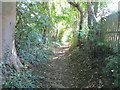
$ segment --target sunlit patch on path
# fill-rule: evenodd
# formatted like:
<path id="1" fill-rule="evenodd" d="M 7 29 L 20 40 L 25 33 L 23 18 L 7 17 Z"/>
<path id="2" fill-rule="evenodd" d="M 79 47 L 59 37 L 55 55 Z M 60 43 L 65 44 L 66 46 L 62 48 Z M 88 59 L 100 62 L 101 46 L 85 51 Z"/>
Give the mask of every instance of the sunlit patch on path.
<path id="1" fill-rule="evenodd" d="M 65 51 L 66 53 L 69 49 L 68 43 L 67 45 L 60 46 L 59 49 L 55 50 L 54 52 L 54 56 L 51 58 L 54 60 L 58 60 L 59 59 L 60 61 L 61 57 L 64 57 Z"/>
<path id="2" fill-rule="evenodd" d="M 70 75 L 66 72 L 67 70 L 67 64 L 68 64 L 65 59 L 65 54 L 69 49 L 69 45 L 62 45 L 64 46 L 57 47 L 54 52 L 54 54 L 51 59 L 52 63 L 49 65 L 52 70 L 53 71 L 49 72 L 48 78 L 47 77 L 48 80 L 46 81 L 49 81 L 51 86 L 51 87 L 60 88 L 66 88 L 66 85 L 65 87 L 63 83 L 64 81 L 64 80 L 68 74 L 68 76 Z M 50 79 L 48 79 L 49 78 L 50 76 Z"/>
<path id="3" fill-rule="evenodd" d="M 58 57 L 53 57 L 53 60 L 58 59 Z"/>

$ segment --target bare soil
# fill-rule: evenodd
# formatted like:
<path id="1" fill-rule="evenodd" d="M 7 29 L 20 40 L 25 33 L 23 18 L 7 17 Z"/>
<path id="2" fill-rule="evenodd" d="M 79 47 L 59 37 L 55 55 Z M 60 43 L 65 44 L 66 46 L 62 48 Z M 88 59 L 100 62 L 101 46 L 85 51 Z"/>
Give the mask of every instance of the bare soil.
<path id="1" fill-rule="evenodd" d="M 84 88 L 101 87 L 110 87 L 111 83 L 111 82 L 107 77 L 106 75 L 102 75 L 98 74 L 99 70 L 98 68 L 94 68 L 90 60 L 84 61 L 84 57 L 79 60 L 79 62 L 78 62 L 75 60 L 69 60 L 72 58 L 68 58 L 70 54 L 66 53 L 69 51 L 69 45 L 62 45 L 64 46 L 56 47 L 55 47 L 53 52 L 55 53 L 50 56 L 51 60 L 51 64 L 50 62 L 47 66 L 42 65 L 38 65 L 34 66 L 33 74 L 41 76 L 40 81 L 39 79 L 37 84 L 39 87 L 46 88 Z M 76 59 L 80 56 L 74 55 L 73 59 Z"/>

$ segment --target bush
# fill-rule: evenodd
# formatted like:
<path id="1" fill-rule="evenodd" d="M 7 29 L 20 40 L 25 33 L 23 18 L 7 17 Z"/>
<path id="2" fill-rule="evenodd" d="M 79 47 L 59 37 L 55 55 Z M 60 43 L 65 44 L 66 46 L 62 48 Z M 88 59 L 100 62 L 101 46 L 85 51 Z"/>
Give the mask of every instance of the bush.
<path id="1" fill-rule="evenodd" d="M 113 50 L 107 46 L 103 45 L 98 46 L 92 47 L 91 51 L 91 55 L 89 55 L 93 58 L 103 59 L 109 56 L 114 54 Z"/>
<path id="2" fill-rule="evenodd" d="M 120 55 L 112 55 L 108 57 L 107 56 L 106 61 L 109 63 L 107 63 L 105 68 L 103 69 L 104 73 L 109 73 L 109 76 L 110 74 L 113 79 L 114 77 L 114 83 L 113 83 L 115 87 L 120 87 L 120 60 L 119 59 Z"/>
<path id="3" fill-rule="evenodd" d="M 25 70 L 21 72 L 17 72 L 12 68 L 8 67 L 5 69 L 7 67 L 4 67 L 3 66 L 4 70 L 3 72 L 6 72 L 2 74 L 4 75 L 3 79 L 4 79 L 2 83 L 2 88 L 37 88 L 36 84 L 35 86 L 37 76 L 34 76 L 30 73 L 33 71 L 26 69 L 27 70 L 23 69 Z M 9 70 L 8 69 L 7 71 L 8 68 Z"/>
<path id="4" fill-rule="evenodd" d="M 103 62 L 104 60 L 105 64 L 104 62 L 105 66 L 103 68 L 103 73 L 107 75 L 109 75 L 109 77 L 112 81 L 113 79 L 113 83 L 112 83 L 114 87 L 120 87 L 120 62 L 119 57 L 120 59 L 119 48 L 118 47 L 112 48 L 111 48 L 104 44 L 107 44 L 105 43 L 104 43 L 100 45 L 96 45 L 96 46 L 91 48 L 90 56 L 92 59 L 95 58 L 98 60 L 101 60 Z"/>

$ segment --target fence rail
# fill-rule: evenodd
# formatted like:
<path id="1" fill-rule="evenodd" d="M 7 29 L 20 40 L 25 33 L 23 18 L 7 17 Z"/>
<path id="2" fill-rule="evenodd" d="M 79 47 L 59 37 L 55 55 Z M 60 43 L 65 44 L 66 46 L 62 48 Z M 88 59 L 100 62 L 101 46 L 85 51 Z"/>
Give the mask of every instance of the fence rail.
<path id="1" fill-rule="evenodd" d="M 120 24 L 119 26 L 120 22 L 120 13 L 119 12 L 115 12 L 117 13 L 114 13 L 104 18 L 105 19 L 101 22 L 103 23 L 102 26 L 102 32 L 104 32 L 104 41 L 109 42 L 110 42 L 109 45 L 109 46 L 114 48 L 114 47 L 118 46 L 119 43 L 120 45 Z"/>

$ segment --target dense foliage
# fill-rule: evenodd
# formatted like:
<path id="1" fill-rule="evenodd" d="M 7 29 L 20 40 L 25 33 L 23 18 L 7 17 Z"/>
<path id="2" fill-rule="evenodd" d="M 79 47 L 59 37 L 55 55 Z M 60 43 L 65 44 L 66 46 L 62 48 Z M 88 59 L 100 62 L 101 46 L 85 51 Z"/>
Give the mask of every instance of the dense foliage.
<path id="1" fill-rule="evenodd" d="M 51 48 L 53 44 L 57 42 L 63 44 L 67 43 L 71 44 L 70 50 L 72 50 L 70 54 L 69 58 L 75 62 L 75 66 L 82 67 L 83 69 L 85 68 L 80 65 L 83 64 L 88 64 L 87 71 L 91 71 L 94 67 L 95 69 L 100 67 L 101 71 L 99 73 L 97 72 L 100 78 L 106 74 L 111 76 L 110 77 L 110 78 L 114 78 L 113 83 L 112 83 L 114 87 L 119 87 L 120 85 L 120 72 L 119 68 L 120 64 L 119 58 L 120 56 L 119 52 L 119 48 L 115 47 L 114 49 L 108 46 L 112 44 L 116 44 L 116 42 L 110 42 L 112 43 L 107 42 L 103 39 L 102 39 L 105 33 L 103 27 L 101 29 L 101 23 L 102 23 L 99 19 L 96 26 L 92 23 L 90 28 L 89 29 L 88 22 L 89 21 L 88 16 L 89 14 L 87 10 L 87 3 L 82 3 L 78 2 L 77 5 L 80 5 L 83 10 L 84 17 L 82 25 L 82 30 L 79 30 L 80 14 L 76 7 L 70 6 L 70 4 L 63 0 L 61 2 L 31 2 L 33 3 L 25 2 L 17 2 L 16 26 L 15 35 L 15 43 L 17 51 L 17 53 L 21 61 L 25 67 L 21 72 L 16 72 L 13 68 L 9 67 L 6 68 L 4 67 L 7 72 L 9 72 L 7 76 L 6 74 L 5 80 L 3 83 L 3 87 L 6 88 L 38 88 L 37 84 L 36 86 L 37 79 L 41 79 L 43 77 L 35 75 L 32 75 L 32 71 L 31 67 L 38 65 L 43 66 L 41 65 L 46 65 L 51 62 L 50 61 L 50 57 L 51 53 L 53 53 Z M 99 7 L 97 8 L 101 9 L 108 5 L 107 4 L 102 2 L 103 3 L 99 3 Z M 100 88 L 104 87 L 104 85 L 99 85 L 96 87 Z M 99 18 L 99 13 L 101 13 L 97 11 L 96 13 L 97 13 L 96 17 Z M 92 5 L 95 9 L 95 3 L 92 3 Z M 100 66 L 101 61 L 103 64 L 103 66 Z M 82 36 L 79 39 L 78 35 Z M 78 43 L 78 41 L 79 40 L 82 42 Z M 10 68 L 12 69 L 7 69 Z"/>

